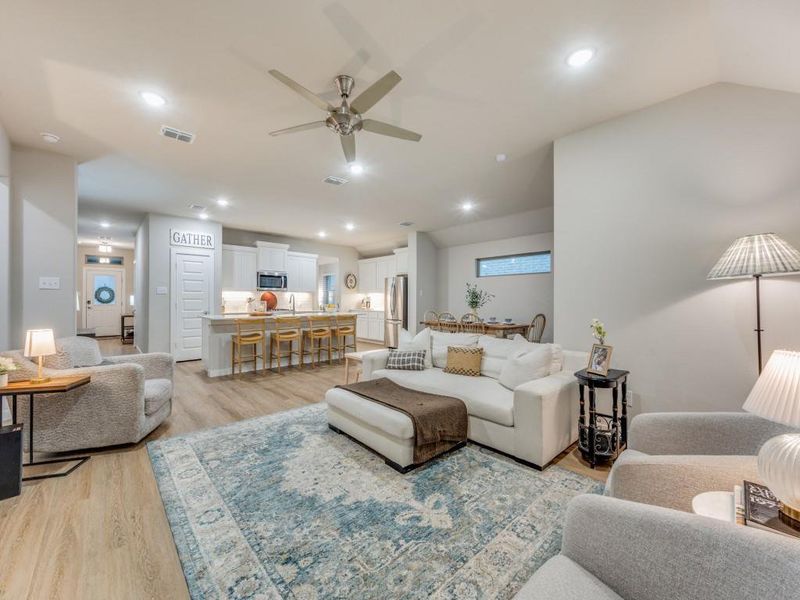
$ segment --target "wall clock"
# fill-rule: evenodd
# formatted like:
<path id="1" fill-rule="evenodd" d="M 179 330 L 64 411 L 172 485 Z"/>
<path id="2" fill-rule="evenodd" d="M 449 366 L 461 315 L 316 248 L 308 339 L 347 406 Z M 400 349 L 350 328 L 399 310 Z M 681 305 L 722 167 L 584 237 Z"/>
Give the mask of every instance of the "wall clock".
<path id="1" fill-rule="evenodd" d="M 357 288 L 357 276 L 353 273 L 348 273 L 345 278 L 345 284 L 346 288 L 351 290 Z"/>

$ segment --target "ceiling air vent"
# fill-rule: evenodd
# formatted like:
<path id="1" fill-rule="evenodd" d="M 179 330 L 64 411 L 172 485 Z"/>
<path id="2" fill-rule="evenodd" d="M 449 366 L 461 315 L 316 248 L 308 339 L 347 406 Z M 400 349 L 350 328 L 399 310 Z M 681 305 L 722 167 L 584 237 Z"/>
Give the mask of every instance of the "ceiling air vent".
<path id="1" fill-rule="evenodd" d="M 204 211 L 206 210 L 205 206 L 204 206 L 197 204 L 191 204 L 190 203 L 189 208 L 196 211 Z"/>
<path id="2" fill-rule="evenodd" d="M 399 223 L 400 226 L 405 227 L 410 227 L 414 225 L 414 223 L 409 221 L 406 221 Z"/>
<path id="3" fill-rule="evenodd" d="M 195 134 L 183 131 L 167 126 L 161 126 L 161 135 L 181 142 L 190 143 L 194 142 Z"/>
<path id="4" fill-rule="evenodd" d="M 349 182 L 349 180 L 345 178 L 337 176 L 332 176 L 332 175 L 325 178 L 323 182 L 333 185 L 339 186 L 345 184 Z"/>

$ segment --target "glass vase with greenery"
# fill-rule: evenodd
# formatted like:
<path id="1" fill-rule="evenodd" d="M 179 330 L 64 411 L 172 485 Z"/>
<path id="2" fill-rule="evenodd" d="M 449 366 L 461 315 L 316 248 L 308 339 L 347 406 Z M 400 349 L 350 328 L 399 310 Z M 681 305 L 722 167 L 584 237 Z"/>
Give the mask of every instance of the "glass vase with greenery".
<path id="1" fill-rule="evenodd" d="M 477 315 L 477 310 L 483 307 L 495 297 L 494 295 L 478 288 L 477 284 L 466 283 L 466 291 L 465 298 L 467 306 L 471 309 L 472 313 Z"/>

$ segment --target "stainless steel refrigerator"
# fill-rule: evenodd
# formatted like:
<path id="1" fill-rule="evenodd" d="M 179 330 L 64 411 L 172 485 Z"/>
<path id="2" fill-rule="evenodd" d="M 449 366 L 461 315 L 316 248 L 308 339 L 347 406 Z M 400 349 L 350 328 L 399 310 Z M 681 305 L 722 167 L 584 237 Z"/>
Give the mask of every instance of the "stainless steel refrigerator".
<path id="1" fill-rule="evenodd" d="M 399 275 L 394 277 L 389 277 L 385 279 L 384 297 L 385 305 L 385 342 L 387 347 L 393 348 L 397 348 L 399 339 L 400 329 L 408 329 L 407 312 L 407 275 Z"/>

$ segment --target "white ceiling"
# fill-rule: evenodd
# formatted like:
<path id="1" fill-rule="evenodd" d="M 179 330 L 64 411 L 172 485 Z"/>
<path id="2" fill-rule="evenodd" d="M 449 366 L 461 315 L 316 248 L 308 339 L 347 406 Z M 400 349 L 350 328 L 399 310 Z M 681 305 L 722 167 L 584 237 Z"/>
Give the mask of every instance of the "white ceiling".
<path id="1" fill-rule="evenodd" d="M 0 6 L 0 117 L 14 143 L 59 151 L 79 158 L 81 236 L 103 234 L 96 223 L 109 218 L 113 237 L 129 236 L 144 211 L 190 216 L 189 203 L 208 205 L 213 218 L 230 227 L 305 237 L 327 230 L 328 241 L 372 249 L 406 237 L 400 221 L 413 221 L 418 230 L 437 230 L 468 222 L 540 209 L 552 204 L 552 140 L 567 133 L 720 80 L 800 92 L 800 73 L 793 64 L 800 3 L 792 1 L 608 0 L 418 1 L 393 2 L 370 0 L 310 2 L 179 0 L 117 3 L 100 0 L 53 1 L 3 0 Z M 320 119 L 324 114 L 266 74 L 275 67 L 332 101 L 333 77 L 343 72 L 356 77 L 356 94 L 391 68 L 404 78 L 368 115 L 424 134 L 419 144 L 361 132 L 357 138 L 359 159 L 368 170 L 343 187 L 320 183 L 329 174 L 346 175 L 337 136 L 325 129 L 272 138 L 267 131 Z M 570 69 L 564 62 L 569 51 L 586 46 L 597 48 L 597 58 L 581 70 Z M 163 123 L 197 133 L 196 143 L 186 146 L 157 135 Z M 169 100 L 163 109 L 147 108 L 137 95 L 140 90 L 156 90 Z M 40 131 L 53 131 L 63 139 L 56 147 L 42 144 Z M 457 205 L 468 197 L 478 204 L 474 214 L 462 216 Z M 214 198 L 223 195 L 232 202 L 226 210 L 214 206 Z M 494 162 L 501 151 L 510 157 L 505 163 Z M 358 225 L 352 233 L 343 228 L 348 220 Z"/>

